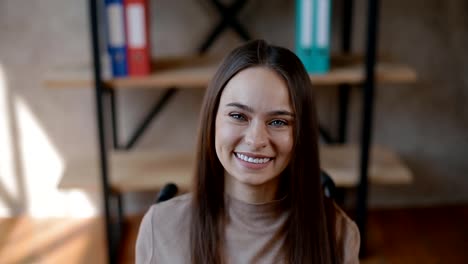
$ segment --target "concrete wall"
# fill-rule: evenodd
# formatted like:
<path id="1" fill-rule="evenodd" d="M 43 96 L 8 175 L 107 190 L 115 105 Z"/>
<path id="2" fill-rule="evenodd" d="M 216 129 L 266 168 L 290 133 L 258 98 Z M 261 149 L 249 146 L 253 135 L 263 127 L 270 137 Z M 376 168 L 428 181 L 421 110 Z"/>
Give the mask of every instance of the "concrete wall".
<path id="1" fill-rule="evenodd" d="M 87 1 L 63 1 L 55 0 L 23 1 L 3 0 L 0 6 L 0 215 L 13 215 L 23 212 L 36 216 L 65 215 L 92 215 L 100 210 L 100 194 L 98 190 L 84 192 L 57 190 L 56 185 L 66 163 L 75 156 L 96 154 L 97 148 L 94 93 L 92 89 L 46 89 L 42 82 L 47 71 L 56 66 L 89 63 L 90 55 L 87 9 Z M 468 178 L 464 176 L 468 170 L 468 111 L 466 107 L 468 96 L 468 3 L 462 0 L 452 1 L 397 1 L 382 1 L 379 50 L 392 54 L 394 58 L 415 68 L 420 76 L 417 84 L 401 85 L 379 85 L 376 95 L 373 142 L 388 145 L 397 151 L 415 173 L 415 182 L 412 186 L 372 188 L 370 200 L 373 206 L 404 206 L 462 202 L 468 202 Z M 219 18 L 206 0 L 151 0 L 153 55 L 180 55 L 194 52 Z M 190 148 L 194 146 L 197 114 L 204 91 L 181 91 L 151 126 L 136 149 Z M 289 48 L 293 48 L 294 32 L 294 1 L 271 0 L 255 0 L 246 5 L 239 17 L 252 35 Z M 126 138 L 142 116 L 158 97 L 159 91 L 139 90 L 134 92 L 118 92 L 118 102 L 122 108 L 119 119 L 122 138 Z M 332 128 L 336 127 L 335 89 L 319 89 L 319 112 L 324 124 Z M 356 51 L 364 51 L 366 9 L 364 0 L 356 1 L 353 47 Z M 349 139 L 355 143 L 359 140 L 360 92 L 356 88 L 352 95 Z M 241 42 L 233 32 L 228 31 L 213 45 L 212 52 L 226 52 Z M 149 195 L 132 195 L 125 198 L 129 213 L 145 210 Z M 341 1 L 334 2 L 333 50 L 339 47 L 339 14 Z"/>

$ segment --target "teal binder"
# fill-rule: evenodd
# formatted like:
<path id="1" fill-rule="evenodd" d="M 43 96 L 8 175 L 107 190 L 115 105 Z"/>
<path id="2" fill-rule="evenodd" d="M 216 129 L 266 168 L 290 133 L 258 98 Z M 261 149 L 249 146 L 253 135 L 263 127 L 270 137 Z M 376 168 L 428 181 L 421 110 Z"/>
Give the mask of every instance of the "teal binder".
<path id="1" fill-rule="evenodd" d="M 295 45 L 296 54 L 300 59 L 309 73 L 316 74 L 320 74 L 327 73 L 330 68 L 330 46 L 331 0 L 296 0 L 296 22 Z"/>

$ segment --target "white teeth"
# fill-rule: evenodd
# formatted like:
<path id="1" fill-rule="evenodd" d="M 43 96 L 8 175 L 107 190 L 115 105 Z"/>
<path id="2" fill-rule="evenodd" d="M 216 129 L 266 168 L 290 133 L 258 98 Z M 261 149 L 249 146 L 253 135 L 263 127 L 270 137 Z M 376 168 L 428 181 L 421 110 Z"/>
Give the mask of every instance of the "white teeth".
<path id="1" fill-rule="evenodd" d="M 236 156 L 241 159 L 247 162 L 259 164 L 265 163 L 269 161 L 271 159 L 269 158 L 255 158 L 249 157 L 245 155 L 237 153 L 236 152 Z"/>

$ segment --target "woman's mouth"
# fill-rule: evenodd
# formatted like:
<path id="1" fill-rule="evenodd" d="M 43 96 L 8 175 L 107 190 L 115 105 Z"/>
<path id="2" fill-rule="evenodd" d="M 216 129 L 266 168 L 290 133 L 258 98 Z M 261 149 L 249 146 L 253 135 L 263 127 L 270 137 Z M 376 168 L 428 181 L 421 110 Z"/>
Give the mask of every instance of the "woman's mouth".
<path id="1" fill-rule="evenodd" d="M 272 159 L 273 161 L 273 158 L 262 156 L 258 157 L 252 156 L 250 156 L 246 154 L 237 153 L 235 152 L 234 154 L 236 158 L 240 161 L 242 165 L 251 169 L 261 169 L 267 166 Z"/>

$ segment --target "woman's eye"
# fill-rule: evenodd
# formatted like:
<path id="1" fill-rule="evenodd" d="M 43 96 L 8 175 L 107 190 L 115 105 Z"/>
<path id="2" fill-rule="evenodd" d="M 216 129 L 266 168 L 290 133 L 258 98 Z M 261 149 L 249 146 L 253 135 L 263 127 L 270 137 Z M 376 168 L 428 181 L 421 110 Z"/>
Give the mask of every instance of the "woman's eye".
<path id="1" fill-rule="evenodd" d="M 237 120 L 242 120 L 240 121 L 245 120 L 246 120 L 245 116 L 241 114 L 237 113 L 233 113 L 229 114 L 230 117 L 235 119 Z"/>
<path id="2" fill-rule="evenodd" d="M 286 121 L 282 120 L 274 120 L 270 122 L 270 126 L 271 125 L 276 127 L 285 126 L 288 124 Z"/>

